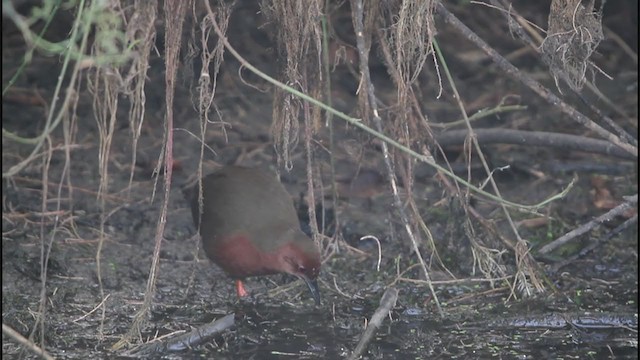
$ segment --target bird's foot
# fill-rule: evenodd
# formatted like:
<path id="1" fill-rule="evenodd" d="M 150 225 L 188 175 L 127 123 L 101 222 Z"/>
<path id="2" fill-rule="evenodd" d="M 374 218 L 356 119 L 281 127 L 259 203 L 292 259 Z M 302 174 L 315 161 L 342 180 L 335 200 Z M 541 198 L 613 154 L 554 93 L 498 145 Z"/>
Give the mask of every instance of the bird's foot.
<path id="1" fill-rule="evenodd" d="M 246 297 L 249 295 L 245 288 L 244 289 L 244 285 L 241 280 L 236 280 L 236 287 L 238 298 L 241 298 Z"/>

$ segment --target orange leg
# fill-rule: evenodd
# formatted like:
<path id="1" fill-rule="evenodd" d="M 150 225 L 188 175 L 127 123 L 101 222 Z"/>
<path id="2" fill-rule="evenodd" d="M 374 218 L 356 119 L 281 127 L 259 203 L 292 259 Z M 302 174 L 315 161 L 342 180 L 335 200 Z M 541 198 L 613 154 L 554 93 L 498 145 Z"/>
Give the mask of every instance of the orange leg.
<path id="1" fill-rule="evenodd" d="M 248 294 L 244 287 L 244 286 L 241 280 L 236 280 L 236 284 L 237 294 L 239 298 L 245 297 L 249 295 Z"/>

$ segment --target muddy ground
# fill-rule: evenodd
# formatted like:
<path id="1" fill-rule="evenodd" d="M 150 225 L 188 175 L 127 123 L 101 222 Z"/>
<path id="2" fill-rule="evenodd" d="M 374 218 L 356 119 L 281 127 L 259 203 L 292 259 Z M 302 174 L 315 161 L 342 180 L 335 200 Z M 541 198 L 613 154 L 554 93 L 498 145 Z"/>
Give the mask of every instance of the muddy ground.
<path id="1" fill-rule="evenodd" d="M 428 166 L 418 166 L 413 194 L 433 236 L 442 264 L 438 263 L 426 243 L 421 245 L 432 272 L 435 289 L 445 315 L 441 317 L 416 264 L 417 260 L 392 204 L 378 145 L 356 128 L 337 122 L 337 175 L 349 181 L 360 167 L 369 171 L 360 185 L 344 190 L 336 208 L 325 202 L 341 221 L 339 251 L 325 260 L 320 277 L 322 304 L 316 307 L 301 283 L 282 275 L 247 280 L 252 299 L 237 301 L 231 280 L 198 250 L 198 240 L 181 187 L 193 179 L 199 160 L 200 143 L 190 133 L 199 134 L 199 119 L 191 99 L 193 70 L 181 69 L 175 108 L 174 178 L 153 307 L 134 343 L 145 343 L 167 335 L 186 331 L 233 312 L 236 326 L 200 345 L 180 352 L 163 352 L 145 356 L 152 358 L 277 359 L 281 358 L 340 359 L 350 355 L 387 286 L 399 288 L 398 302 L 365 352 L 365 358 L 637 358 L 638 268 L 637 222 L 614 236 L 607 234 L 634 214 L 628 214 L 573 241 L 549 255 L 542 256 L 537 249 L 637 193 L 637 161 L 588 153 L 527 146 L 495 145 L 485 147 L 493 167 L 512 166 L 495 175 L 504 197 L 516 203 L 534 204 L 566 187 L 578 175 L 571 193 L 541 210 L 546 217 L 537 224 L 530 213 L 513 215 L 549 280 L 546 292 L 527 297 L 510 291 L 510 278 L 487 281 L 478 270 L 460 219 L 464 215 L 449 197 Z M 43 290 L 46 296 L 47 311 L 44 335 L 37 330 L 33 339 L 57 359 L 119 358 L 127 353 L 111 348 L 130 328 L 143 299 L 154 248 L 153 242 L 162 202 L 162 183 L 152 176 L 163 143 L 164 99 L 163 60 L 153 57 L 147 87 L 147 112 L 137 150 L 137 164 L 130 184 L 131 134 L 125 110 L 117 122 L 109 163 L 109 185 L 104 208 L 97 199 L 99 179 L 98 156 L 99 138 L 90 94 L 81 91 L 69 160 L 65 161 L 63 130 L 55 130 L 50 139 L 53 149 L 49 166 L 44 152 L 14 177 L 3 178 L 2 299 L 3 327 L 3 357 L 32 358 L 36 357 L 5 332 L 5 324 L 26 337 L 33 332 Z M 504 98 L 527 109 L 495 115 L 479 121 L 477 127 L 551 131 L 595 137 L 519 83 L 505 75 L 449 25 L 438 21 L 438 39 L 470 113 L 495 106 Z M 207 173 L 218 164 L 239 164 L 277 170 L 270 130 L 272 89 L 226 56 L 215 100 L 219 116 L 226 122 L 226 133 L 212 125 L 204 140 L 216 153 L 206 152 L 203 161 Z M 637 135 L 638 98 L 637 45 L 637 2 L 607 2 L 603 24 L 610 30 L 591 60 L 615 80 L 596 74 L 597 86 L 625 115 L 614 111 L 588 89 L 583 94 L 631 134 Z M 11 91 L 3 95 L 2 128 L 29 138 L 41 133 L 60 67 L 61 58 L 36 53 Z M 463 2 L 447 2 L 447 7 L 514 64 L 556 92 L 553 80 L 536 54 L 510 35 L 503 16 L 488 8 Z M 253 64 L 269 74 L 277 74 L 278 59 L 268 29 L 253 1 L 239 4 L 230 21 L 229 39 Z M 420 82 L 425 111 L 433 123 L 451 122 L 460 118 L 450 89 L 438 98 L 437 75 L 429 61 Z M 338 65 L 333 72 L 333 106 L 356 117 L 358 80 L 346 65 Z M 3 88 L 17 69 L 26 48 L 19 33 L 6 19 L 3 23 Z M 291 173 L 281 169 L 282 180 L 298 206 L 306 189 L 304 148 L 301 143 L 296 150 Z M 3 173 L 34 149 L 3 137 Z M 395 92 L 386 72 L 374 55 L 372 67 L 376 88 L 384 102 Z M 545 28 L 548 2 L 533 2 L 517 10 L 530 20 Z M 347 43 L 351 41 L 348 10 L 341 9 L 334 25 Z M 505 223 L 495 204 L 480 201 L 474 205 L 497 224 Z M 446 148 L 454 167 L 466 174 L 464 162 L 459 160 L 460 146 Z M 41 278 L 41 252 L 51 244 L 45 290 Z M 514 254 L 505 250 L 502 259 L 506 274 L 514 275 Z M 101 232 L 105 240 L 100 254 L 102 290 L 98 281 L 96 256 Z M 66 12 L 51 30 L 52 36 L 64 36 Z M 591 115 L 578 98 L 566 91 L 564 100 Z M 379 238 L 382 252 L 378 263 L 378 244 L 373 240 L 358 241 L 365 234 Z M 633 47 L 626 53 L 611 34 Z M 318 140 L 326 142 L 327 130 L 319 131 Z M 474 181 L 480 182 L 483 174 L 474 172 Z"/>

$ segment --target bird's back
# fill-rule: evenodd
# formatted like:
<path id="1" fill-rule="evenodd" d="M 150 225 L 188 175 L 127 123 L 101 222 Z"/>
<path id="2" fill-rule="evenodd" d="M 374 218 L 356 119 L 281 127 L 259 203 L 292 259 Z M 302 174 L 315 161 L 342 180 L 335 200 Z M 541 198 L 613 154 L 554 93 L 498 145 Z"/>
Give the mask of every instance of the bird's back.
<path id="1" fill-rule="evenodd" d="M 205 177 L 202 182 L 203 192 L 202 222 L 198 221 L 200 213 L 197 188 L 194 192 L 192 203 L 192 213 L 196 226 L 200 225 L 200 231 L 203 241 L 216 241 L 232 234 L 246 232 L 261 250 L 269 250 L 277 247 L 290 240 L 277 235 L 291 229 L 298 229 L 299 225 L 296 213 L 289 194 L 278 180 L 273 175 L 258 169 L 233 166 L 227 166 Z"/>

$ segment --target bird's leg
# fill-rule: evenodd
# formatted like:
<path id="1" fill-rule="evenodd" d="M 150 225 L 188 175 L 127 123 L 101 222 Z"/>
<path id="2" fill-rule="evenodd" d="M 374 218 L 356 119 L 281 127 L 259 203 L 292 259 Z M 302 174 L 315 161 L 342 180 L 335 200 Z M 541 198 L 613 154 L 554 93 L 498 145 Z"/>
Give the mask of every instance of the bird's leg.
<path id="1" fill-rule="evenodd" d="M 236 280 L 236 286 L 238 298 L 240 298 L 248 296 L 248 294 L 244 287 L 244 286 L 241 280 Z"/>

